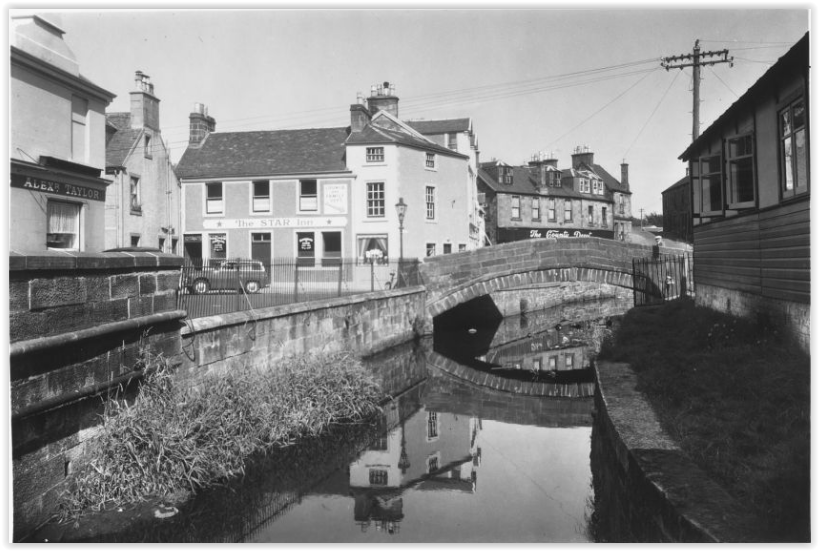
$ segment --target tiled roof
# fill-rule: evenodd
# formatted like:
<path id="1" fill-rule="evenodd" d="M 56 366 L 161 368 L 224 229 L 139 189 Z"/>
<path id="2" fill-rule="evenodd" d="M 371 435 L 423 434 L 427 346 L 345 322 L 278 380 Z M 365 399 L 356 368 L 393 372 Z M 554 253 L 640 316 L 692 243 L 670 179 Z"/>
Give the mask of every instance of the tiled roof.
<path id="1" fill-rule="evenodd" d="M 177 173 L 181 179 L 244 177 L 347 171 L 345 156 L 345 142 L 349 132 L 346 127 L 311 129 L 212 133 L 204 141 L 200 148 L 187 148 L 177 166 Z"/>
<path id="2" fill-rule="evenodd" d="M 399 130 L 394 130 L 371 124 L 367 124 L 361 131 L 350 134 L 347 143 L 353 145 L 380 144 L 397 144 L 429 151 L 449 156 L 468 158 L 467 156 L 454 151 L 424 139 L 420 139 Z"/>
<path id="3" fill-rule="evenodd" d="M 106 121 L 118 129 L 131 129 L 131 114 L 128 112 L 117 112 L 115 113 L 106 113 Z"/>
<path id="4" fill-rule="evenodd" d="M 407 125 L 411 126 L 415 130 L 423 134 L 437 134 L 451 132 L 464 132 L 470 130 L 470 118 L 459 118 L 461 119 L 429 120 L 405 121 Z"/>
<path id="5" fill-rule="evenodd" d="M 126 128 L 128 129 L 117 130 L 109 141 L 106 146 L 106 167 L 119 167 L 124 165 L 125 161 L 142 133 L 142 129 L 136 129 Z"/>

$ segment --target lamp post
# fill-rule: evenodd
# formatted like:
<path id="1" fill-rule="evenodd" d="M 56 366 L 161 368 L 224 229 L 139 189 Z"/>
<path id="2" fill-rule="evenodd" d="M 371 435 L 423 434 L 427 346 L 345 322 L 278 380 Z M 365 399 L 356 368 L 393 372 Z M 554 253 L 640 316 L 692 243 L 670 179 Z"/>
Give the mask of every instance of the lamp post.
<path id="1" fill-rule="evenodd" d="M 403 287 L 403 275 L 402 271 L 403 255 L 403 225 L 407 206 L 404 202 L 403 197 L 400 197 L 398 203 L 395 204 L 399 222 L 399 255 L 398 272 L 397 287 Z"/>

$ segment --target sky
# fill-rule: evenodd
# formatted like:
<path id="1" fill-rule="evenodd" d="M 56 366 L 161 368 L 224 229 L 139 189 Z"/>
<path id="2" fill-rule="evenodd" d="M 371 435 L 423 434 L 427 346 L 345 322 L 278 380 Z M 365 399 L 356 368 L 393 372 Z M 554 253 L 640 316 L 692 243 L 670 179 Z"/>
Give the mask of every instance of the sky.
<path id="1" fill-rule="evenodd" d="M 678 158 L 692 140 L 692 69 L 663 69 L 661 58 L 691 53 L 697 39 L 703 52 L 727 49 L 734 61 L 702 68 L 700 126 L 703 131 L 810 29 L 809 7 L 783 9 L 747 8 L 703 9 L 656 9 L 610 5 L 554 8 L 546 4 L 514 4 L 514 9 L 479 3 L 477 7 L 382 9 L 371 6 L 354 8 L 294 9 L 73 10 L 58 8 L 65 40 L 78 59 L 81 75 L 117 95 L 107 111 L 127 111 L 136 69 L 148 74 L 161 101 L 161 131 L 176 162 L 185 150 L 188 137 L 188 117 L 194 103 L 205 103 L 218 132 L 348 126 L 349 108 L 359 93 L 368 96 L 371 85 L 387 81 L 395 85 L 400 118 L 405 120 L 471 117 L 483 161 L 497 159 L 513 165 L 524 164 L 539 152 L 554 154 L 560 168 L 569 167 L 574 147 L 589 147 L 598 163 L 619 180 L 621 162 L 628 162 L 634 214 L 662 211 L 661 192 L 685 175 L 685 166 Z"/>

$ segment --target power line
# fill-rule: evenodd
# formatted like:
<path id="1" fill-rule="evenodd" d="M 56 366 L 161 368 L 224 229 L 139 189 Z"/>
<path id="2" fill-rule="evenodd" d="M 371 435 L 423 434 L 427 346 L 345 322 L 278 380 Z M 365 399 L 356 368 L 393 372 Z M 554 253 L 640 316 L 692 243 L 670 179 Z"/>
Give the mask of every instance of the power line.
<path id="1" fill-rule="evenodd" d="M 713 68 L 709 67 L 710 72 L 726 87 L 726 89 L 733 94 L 734 94 L 738 99 L 739 95 L 735 93 L 713 69 Z"/>
<path id="2" fill-rule="evenodd" d="M 635 138 L 629 146 L 625 153 L 623 157 L 626 158 L 631 149 L 638 139 L 649 123 L 676 81 L 680 73 L 677 73 L 672 80 L 665 92 L 662 96 Z"/>

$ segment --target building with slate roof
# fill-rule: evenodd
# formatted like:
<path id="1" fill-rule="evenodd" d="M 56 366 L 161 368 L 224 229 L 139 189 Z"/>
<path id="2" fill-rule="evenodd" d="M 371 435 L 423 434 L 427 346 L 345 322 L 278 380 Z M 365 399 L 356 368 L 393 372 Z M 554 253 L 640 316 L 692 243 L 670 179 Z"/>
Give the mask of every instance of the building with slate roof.
<path id="1" fill-rule="evenodd" d="M 494 244 L 533 238 L 568 238 L 588 236 L 625 240 L 631 230 L 631 194 L 628 181 L 628 164 L 621 164 L 621 181 L 611 176 L 603 167 L 594 163 L 593 153 L 587 149 L 577 148 L 572 156 L 572 167 L 559 170 L 555 156 L 535 155 L 527 166 L 512 166 L 499 161 L 481 163 L 478 178 L 478 190 L 482 195 L 485 212 L 487 237 Z"/>
<path id="2" fill-rule="evenodd" d="M 377 248 L 385 258 L 397 260 L 402 248 L 405 259 L 474 248 L 479 243 L 470 228 L 472 210 L 466 194 L 473 148 L 470 126 L 462 131 L 457 151 L 428 137 L 398 118 L 398 101 L 393 87 L 386 83 L 373 88 L 371 97 L 350 106 L 350 125 L 346 127 L 244 132 L 215 132 L 216 121 L 200 103 L 190 115 L 190 142 L 176 169 L 182 184 L 184 251 L 188 259 L 246 257 L 267 261 L 273 258 L 297 258 L 300 264 L 320 267 L 336 265 L 341 258 L 365 259 L 366 252 Z M 395 206 L 401 199 L 407 206 L 402 240 L 399 235 L 399 221 Z"/>
<path id="3" fill-rule="evenodd" d="M 106 198 L 105 225 L 105 249 L 130 246 L 153 247 L 169 253 L 180 254 L 180 185 L 172 166 L 169 151 L 161 135 L 159 103 L 149 76 L 137 70 L 135 76 L 135 90 L 130 93 L 131 112 L 109 113 L 106 117 L 106 172 L 112 179 Z"/>
<path id="4" fill-rule="evenodd" d="M 10 45 L 10 207 L 9 211 L 10 247 L 11 252 L 37 252 L 51 250 L 97 252 L 104 248 L 104 216 L 108 181 L 102 177 L 105 160 L 105 109 L 116 96 L 81 76 L 77 59 L 65 41 L 56 14 L 11 16 Z"/>

